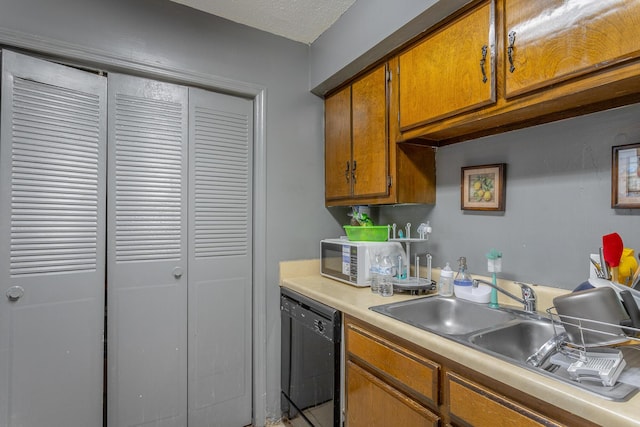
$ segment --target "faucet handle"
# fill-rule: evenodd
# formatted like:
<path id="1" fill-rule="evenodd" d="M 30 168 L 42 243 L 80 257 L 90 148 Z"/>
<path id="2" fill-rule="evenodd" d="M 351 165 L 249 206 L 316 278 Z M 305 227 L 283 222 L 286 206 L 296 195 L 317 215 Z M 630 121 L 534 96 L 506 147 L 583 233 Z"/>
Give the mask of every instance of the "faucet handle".
<path id="1" fill-rule="evenodd" d="M 530 285 L 521 282 L 515 281 L 513 282 L 521 287 L 522 295 L 525 305 L 525 310 L 533 312 L 536 311 L 536 295 L 533 289 Z"/>

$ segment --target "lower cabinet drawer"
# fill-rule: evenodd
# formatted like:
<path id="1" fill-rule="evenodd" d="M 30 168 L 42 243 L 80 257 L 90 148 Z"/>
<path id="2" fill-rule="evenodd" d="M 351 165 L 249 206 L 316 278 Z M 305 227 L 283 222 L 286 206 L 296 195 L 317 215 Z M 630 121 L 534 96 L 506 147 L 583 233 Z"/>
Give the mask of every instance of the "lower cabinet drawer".
<path id="1" fill-rule="evenodd" d="M 378 427 L 399 426 L 422 427 L 438 427 L 440 418 L 422 405 L 350 361 L 346 365 L 347 402 L 346 413 L 347 427 Z"/>
<path id="2" fill-rule="evenodd" d="M 384 338 L 352 324 L 347 324 L 345 329 L 346 337 L 347 352 L 361 360 L 384 375 L 417 393 L 436 408 L 439 403 L 438 398 L 440 365 L 432 361 L 390 342 Z"/>
<path id="3" fill-rule="evenodd" d="M 505 397 L 451 372 L 447 372 L 445 376 L 445 389 L 447 393 L 447 397 L 450 416 L 455 425 L 480 427 L 484 426 L 491 427 L 512 427 L 563 426 L 556 422 L 537 413 Z"/>

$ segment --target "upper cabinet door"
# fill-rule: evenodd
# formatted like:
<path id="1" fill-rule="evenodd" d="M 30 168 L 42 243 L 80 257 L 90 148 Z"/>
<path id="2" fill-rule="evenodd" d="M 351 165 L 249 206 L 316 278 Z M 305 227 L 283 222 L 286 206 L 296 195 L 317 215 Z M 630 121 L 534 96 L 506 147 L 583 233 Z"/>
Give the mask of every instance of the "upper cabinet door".
<path id="1" fill-rule="evenodd" d="M 348 198 L 351 194 L 351 88 L 350 86 L 325 99 L 325 200 L 331 200 Z"/>
<path id="2" fill-rule="evenodd" d="M 399 55 L 400 81 L 399 95 L 400 125 L 401 131 L 486 105 L 495 101 L 495 60 L 494 6 L 493 1 L 482 4 L 436 32 L 414 47 Z"/>
<path id="3" fill-rule="evenodd" d="M 338 201 L 342 204 L 356 202 L 365 198 L 385 197 L 389 195 L 389 149 L 388 124 L 387 67 L 384 63 L 368 73 L 349 86 L 332 95 L 325 100 L 325 197 L 327 202 Z"/>
<path id="4" fill-rule="evenodd" d="M 352 176 L 354 197 L 384 196 L 388 194 L 388 167 L 387 96 L 387 77 L 386 65 L 382 65 L 359 80 L 352 84 L 352 127 L 353 149 Z"/>
<path id="5" fill-rule="evenodd" d="M 640 27 L 640 3 L 636 0 L 505 0 L 505 26 L 506 96 L 511 97 L 535 90 L 638 57 L 640 50 L 640 41 L 637 32 Z"/>

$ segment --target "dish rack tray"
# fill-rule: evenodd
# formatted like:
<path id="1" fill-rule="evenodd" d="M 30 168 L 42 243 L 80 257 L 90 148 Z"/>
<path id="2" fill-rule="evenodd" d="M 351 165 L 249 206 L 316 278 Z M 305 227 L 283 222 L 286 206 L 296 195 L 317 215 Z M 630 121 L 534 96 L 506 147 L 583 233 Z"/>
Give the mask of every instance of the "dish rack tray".
<path id="1" fill-rule="evenodd" d="M 554 326 L 554 332 L 556 336 L 556 352 L 568 362 L 567 371 L 570 378 L 579 382 L 597 382 L 606 387 L 612 387 L 626 366 L 625 357 L 629 356 L 628 349 L 640 350 L 640 329 L 636 328 L 571 316 L 558 314 L 554 306 L 546 310 Z M 565 333 L 559 333 L 561 326 Z M 623 357 L 623 347 L 627 353 Z M 636 352 L 637 356 L 640 352 Z"/>
<path id="2" fill-rule="evenodd" d="M 558 314 L 556 307 L 550 307 L 546 311 L 550 319 L 554 326 L 554 331 L 557 336 L 560 327 L 567 331 L 573 331 L 573 336 L 579 335 L 581 339 L 577 341 L 559 340 L 562 345 L 577 349 L 585 350 L 589 348 L 614 347 L 625 346 L 637 346 L 640 350 L 640 328 L 637 328 L 579 317 Z M 600 342 L 593 342 L 593 336 L 601 337 Z M 592 342 L 587 342 L 584 337 L 590 337 Z"/>

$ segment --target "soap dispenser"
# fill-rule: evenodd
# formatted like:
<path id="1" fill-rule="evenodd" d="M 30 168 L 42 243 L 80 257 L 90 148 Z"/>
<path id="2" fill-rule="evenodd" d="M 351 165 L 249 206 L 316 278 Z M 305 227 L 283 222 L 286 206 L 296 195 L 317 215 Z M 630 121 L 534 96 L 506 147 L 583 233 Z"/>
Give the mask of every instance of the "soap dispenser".
<path id="1" fill-rule="evenodd" d="M 461 291 L 463 292 L 470 293 L 473 283 L 471 275 L 467 271 L 466 257 L 460 257 L 458 261 L 459 265 L 457 273 L 454 279 L 454 291 L 457 297 Z"/>

